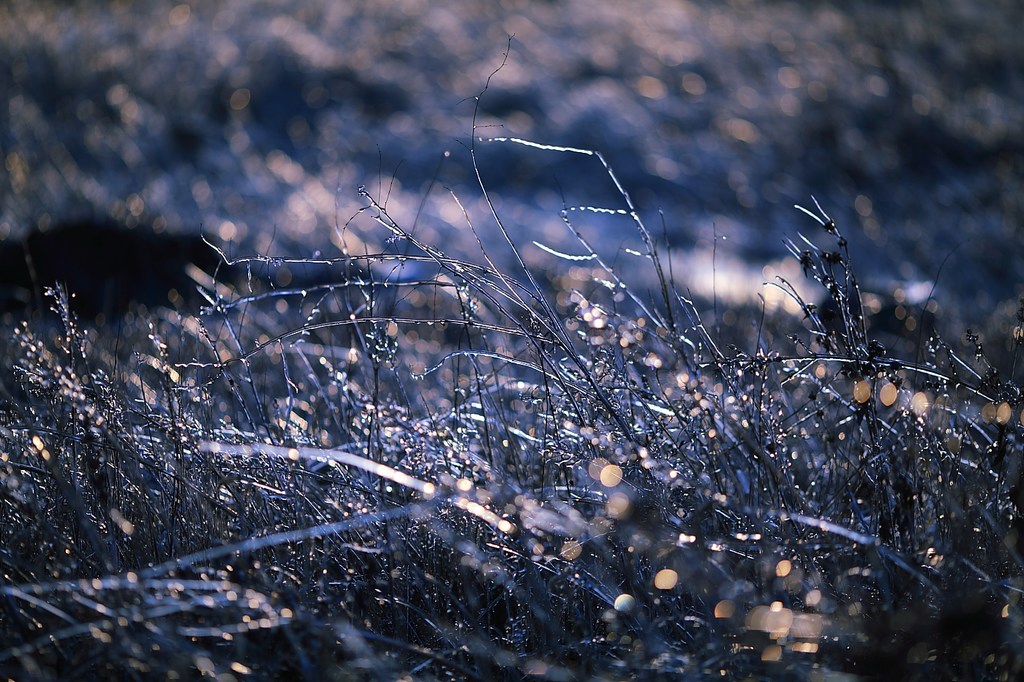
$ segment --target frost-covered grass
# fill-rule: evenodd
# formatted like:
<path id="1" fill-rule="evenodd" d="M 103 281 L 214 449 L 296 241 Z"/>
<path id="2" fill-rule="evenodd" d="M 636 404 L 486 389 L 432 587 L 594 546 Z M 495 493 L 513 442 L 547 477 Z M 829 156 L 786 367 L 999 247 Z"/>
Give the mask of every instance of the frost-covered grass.
<path id="1" fill-rule="evenodd" d="M 65 293 L 53 292 L 57 320 L 41 317 L 7 332 L 0 386 L 1 672 L 15 678 L 155 677 L 414 679 L 840 679 L 840 675 L 1014 680 L 1023 671 L 1021 389 L 1015 365 L 989 366 L 976 335 L 966 345 L 923 334 L 888 350 L 873 335 L 842 233 L 821 209 L 794 214 L 793 252 L 816 295 L 778 281 L 801 311 L 742 309 L 729 329 L 702 322 L 700 307 L 675 286 L 669 259 L 622 190 L 613 208 L 633 223 L 642 267 L 614 269 L 578 228 L 593 210 L 564 213 L 576 249 L 552 275 L 453 257 L 392 220 L 380 197 L 361 191 L 365 209 L 352 220 L 376 220 L 390 250 L 318 260 L 256 257 L 234 265 L 251 276 L 211 283 L 205 309 L 126 316 L 118 327 L 92 329 L 77 322 Z M 498 210 L 493 217 L 515 262 L 522 247 Z M 304 271 L 301 289 L 268 285 L 284 271 Z M 633 286 L 635 272 L 658 285 Z"/>

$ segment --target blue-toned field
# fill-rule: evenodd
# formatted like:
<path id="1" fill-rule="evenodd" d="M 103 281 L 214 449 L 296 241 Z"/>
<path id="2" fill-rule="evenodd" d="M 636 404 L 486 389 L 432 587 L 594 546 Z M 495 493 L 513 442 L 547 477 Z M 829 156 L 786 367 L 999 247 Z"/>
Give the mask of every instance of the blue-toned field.
<path id="1" fill-rule="evenodd" d="M 1023 671 L 1024 516 L 1021 231 L 1024 159 L 1024 57 L 1016 36 L 1024 14 L 1015 2 L 956 3 L 642 2 L 273 2 L 51 2 L 6 2 L 0 16 L 0 673 L 14 679 L 772 679 L 1017 679 Z"/>

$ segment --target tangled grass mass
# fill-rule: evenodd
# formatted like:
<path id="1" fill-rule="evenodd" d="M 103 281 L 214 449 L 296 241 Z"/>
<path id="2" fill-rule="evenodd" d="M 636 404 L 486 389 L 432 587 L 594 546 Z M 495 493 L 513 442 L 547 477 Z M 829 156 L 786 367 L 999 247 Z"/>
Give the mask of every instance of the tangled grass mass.
<path id="1" fill-rule="evenodd" d="M 806 229 L 789 244 L 808 282 L 775 281 L 795 311 L 753 306 L 724 327 L 676 284 L 666 251 L 605 164 L 620 193 L 615 206 L 567 208 L 562 217 L 577 248 L 571 253 L 542 246 L 562 267 L 545 276 L 526 266 L 513 227 L 492 215 L 512 258 L 456 259 L 393 219 L 383 198 L 361 188 L 365 207 L 353 220 L 374 220 L 388 235 L 386 251 L 313 258 L 224 258 L 223 270 L 207 274 L 204 308 L 128 315 L 119 325 L 91 329 L 75 316 L 73 292 L 52 289 L 53 318 L 36 317 L 9 331 L 0 383 L 0 570 L 0 672 L 13 678 L 418 679 L 1017 679 L 1024 670 L 1021 610 L 1024 486 L 1021 464 L 1021 385 L 1015 372 L 1024 313 L 992 364 L 976 333 L 950 343 L 931 331 L 883 337 L 856 279 L 840 228 L 820 207 L 793 215 Z M 629 267 L 608 262 L 578 227 L 596 212 L 613 213 L 631 224 L 642 248 L 629 252 Z M 545 153 L 600 155 L 587 150 L 547 147 Z M 655 285 L 630 283 L 642 271 Z"/>

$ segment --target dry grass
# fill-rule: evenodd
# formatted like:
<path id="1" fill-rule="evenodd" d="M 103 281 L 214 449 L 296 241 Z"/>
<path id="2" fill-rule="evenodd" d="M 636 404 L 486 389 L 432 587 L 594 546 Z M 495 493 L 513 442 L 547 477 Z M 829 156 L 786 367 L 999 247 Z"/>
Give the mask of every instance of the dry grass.
<path id="1" fill-rule="evenodd" d="M 489 259 L 461 261 L 406 231 L 368 191 L 358 220 L 374 219 L 389 235 L 387 252 L 324 259 L 243 258 L 253 279 L 211 287 L 203 311 L 125 317 L 118 330 L 81 328 L 60 290 L 51 295 L 59 323 L 39 318 L 10 332 L 0 383 L 1 672 L 20 679 L 82 676 L 355 679 L 551 679 L 668 678 L 839 679 L 830 675 L 1014 680 L 1022 671 L 1021 393 L 1013 365 L 998 371 L 977 354 L 924 335 L 904 358 L 873 338 L 841 231 L 819 208 L 792 250 L 825 303 L 811 305 L 782 280 L 804 315 L 754 310 L 734 329 L 704 326 L 697 306 L 675 287 L 665 257 L 621 186 L 616 209 L 634 224 L 645 268 L 659 284 L 651 293 L 635 289 L 583 239 L 574 210 L 563 216 L 580 247 L 561 272 L 542 282 L 528 268 L 500 272 Z M 257 275 L 302 267 L 316 273 L 322 285 L 276 289 Z"/>

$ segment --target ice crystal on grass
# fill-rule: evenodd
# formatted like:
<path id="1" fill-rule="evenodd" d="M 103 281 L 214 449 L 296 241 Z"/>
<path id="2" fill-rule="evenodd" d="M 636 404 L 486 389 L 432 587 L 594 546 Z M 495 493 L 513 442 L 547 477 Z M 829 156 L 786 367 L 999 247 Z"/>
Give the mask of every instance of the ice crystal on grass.
<path id="1" fill-rule="evenodd" d="M 877 340 L 841 229 L 818 206 L 808 233 L 791 241 L 793 255 L 822 295 L 811 302 L 790 281 L 776 281 L 800 312 L 744 310 L 756 324 L 724 329 L 703 323 L 701 304 L 677 289 L 658 245 L 600 153 L 544 145 L 537 151 L 588 155 L 616 185 L 640 248 L 633 250 L 657 286 L 639 289 L 582 235 L 591 210 L 562 215 L 577 250 L 542 249 L 566 268 L 545 278 L 527 268 L 513 236 L 504 232 L 519 270 L 499 271 L 487 251 L 478 263 L 455 258 L 407 230 L 366 190 L 361 214 L 395 238 L 383 251 L 312 260 L 254 257 L 233 264 L 273 279 L 279 269 L 321 268 L 325 277 L 293 289 L 252 279 L 209 283 L 203 310 L 163 313 L 123 325 L 118 338 L 78 325 L 66 294 L 54 292 L 57 319 L 18 325 L 3 353 L 2 403 L 3 641 L 0 670 L 40 677 L 75 674 L 361 677 L 585 679 L 628 676 L 805 678 L 814 674 L 1013 677 L 1021 672 L 1021 397 L 1012 366 L 1003 373 L 935 335 L 908 357 Z"/>

